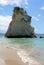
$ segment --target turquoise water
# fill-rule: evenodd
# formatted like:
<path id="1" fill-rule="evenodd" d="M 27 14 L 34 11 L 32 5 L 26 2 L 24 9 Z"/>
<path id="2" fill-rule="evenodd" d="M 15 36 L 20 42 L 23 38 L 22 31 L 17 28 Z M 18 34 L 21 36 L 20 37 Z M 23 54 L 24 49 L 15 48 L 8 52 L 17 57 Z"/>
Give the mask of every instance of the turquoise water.
<path id="1" fill-rule="evenodd" d="M 44 65 L 44 38 L 40 39 L 41 38 L 5 38 L 4 36 L 0 36 L 0 44 L 9 44 L 14 47 L 18 49 L 24 49 L 28 54 L 29 55 L 32 57 L 33 57 L 39 62 L 43 65 Z"/>

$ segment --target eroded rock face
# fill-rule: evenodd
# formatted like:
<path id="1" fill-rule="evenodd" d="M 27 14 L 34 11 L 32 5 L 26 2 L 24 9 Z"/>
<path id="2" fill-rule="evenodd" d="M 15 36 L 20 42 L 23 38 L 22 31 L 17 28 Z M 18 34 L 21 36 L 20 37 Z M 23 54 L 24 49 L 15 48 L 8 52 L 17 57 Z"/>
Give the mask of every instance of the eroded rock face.
<path id="1" fill-rule="evenodd" d="M 27 12 L 22 8 L 16 7 L 15 7 L 13 11 L 13 14 L 11 24 L 10 22 L 9 27 L 5 35 L 7 37 L 34 37 L 35 36 L 34 33 L 34 29 L 31 25 L 31 16 L 28 16 Z"/>

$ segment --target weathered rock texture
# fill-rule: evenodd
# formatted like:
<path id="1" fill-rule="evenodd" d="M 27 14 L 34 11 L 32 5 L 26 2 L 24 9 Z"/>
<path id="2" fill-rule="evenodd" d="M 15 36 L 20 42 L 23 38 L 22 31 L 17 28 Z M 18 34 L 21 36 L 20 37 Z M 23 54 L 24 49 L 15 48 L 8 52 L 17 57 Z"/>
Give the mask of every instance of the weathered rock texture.
<path id="1" fill-rule="evenodd" d="M 5 36 L 10 37 L 36 37 L 34 34 L 34 29 L 31 25 L 31 16 L 28 16 L 27 13 L 23 8 L 15 7 L 13 11 L 13 13 L 12 20 L 6 33 Z"/>

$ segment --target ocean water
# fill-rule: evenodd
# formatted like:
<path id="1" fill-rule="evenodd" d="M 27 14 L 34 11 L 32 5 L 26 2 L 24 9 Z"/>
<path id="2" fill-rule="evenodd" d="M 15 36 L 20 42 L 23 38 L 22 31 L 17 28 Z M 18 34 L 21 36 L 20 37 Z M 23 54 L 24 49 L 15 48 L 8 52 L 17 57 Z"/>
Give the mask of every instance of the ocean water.
<path id="1" fill-rule="evenodd" d="M 39 65 L 40 62 L 40 65 L 44 65 L 44 38 L 39 39 L 41 38 L 7 38 L 3 36 L 0 36 L 0 44 L 4 44 L 8 46 L 9 47 L 13 48 L 14 50 L 14 48 L 17 49 L 18 52 L 17 53 L 20 57 L 25 64 L 27 62 L 29 65 Z M 33 60 L 34 60 L 34 61 L 33 62 Z M 34 63 L 35 64 L 33 64 L 33 63 Z M 38 63 L 39 64 L 37 64 L 37 63 Z"/>

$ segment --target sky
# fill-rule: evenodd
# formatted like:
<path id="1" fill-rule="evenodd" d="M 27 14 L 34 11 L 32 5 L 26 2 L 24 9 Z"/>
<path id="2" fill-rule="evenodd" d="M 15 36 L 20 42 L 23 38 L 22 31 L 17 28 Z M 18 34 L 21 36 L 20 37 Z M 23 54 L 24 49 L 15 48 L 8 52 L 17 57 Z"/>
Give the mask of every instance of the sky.
<path id="1" fill-rule="evenodd" d="M 27 12 L 28 15 L 32 17 L 32 25 L 35 29 L 35 33 L 40 34 L 44 34 L 44 0 L 0 0 L 0 33 L 6 33 L 7 30 L 10 22 L 12 20 L 12 16 L 14 7 L 18 6 L 24 8 Z"/>

